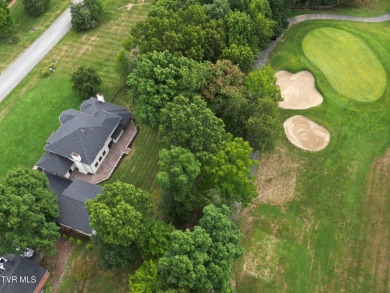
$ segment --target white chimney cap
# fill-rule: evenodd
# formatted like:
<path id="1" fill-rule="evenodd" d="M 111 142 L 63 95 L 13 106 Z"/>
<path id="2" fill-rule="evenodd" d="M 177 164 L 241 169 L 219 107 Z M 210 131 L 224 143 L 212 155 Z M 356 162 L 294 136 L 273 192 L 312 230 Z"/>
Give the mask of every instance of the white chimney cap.
<path id="1" fill-rule="evenodd" d="M 105 100 L 103 94 L 99 93 L 96 94 L 96 95 L 99 102 L 105 102 Z"/>
<path id="2" fill-rule="evenodd" d="M 71 153 L 72 158 L 76 161 L 81 161 L 81 155 L 77 153 Z"/>

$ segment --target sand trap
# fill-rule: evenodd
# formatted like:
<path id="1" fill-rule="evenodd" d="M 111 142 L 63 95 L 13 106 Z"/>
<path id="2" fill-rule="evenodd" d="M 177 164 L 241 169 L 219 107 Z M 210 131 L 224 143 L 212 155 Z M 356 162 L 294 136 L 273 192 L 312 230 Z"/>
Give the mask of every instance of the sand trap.
<path id="1" fill-rule="evenodd" d="M 300 148 L 305 150 L 312 151 L 318 151 L 324 149 L 328 144 L 330 139 L 330 135 L 328 131 L 323 127 L 317 124 L 309 119 L 305 117 L 300 115 L 296 115 L 288 119 L 284 122 L 284 126 L 285 132 L 287 136 L 291 143 Z"/>
<path id="2" fill-rule="evenodd" d="M 276 72 L 277 84 L 280 88 L 283 101 L 279 102 L 279 107 L 285 109 L 306 109 L 320 105 L 322 103 L 323 99 L 322 95 L 318 92 L 315 86 L 315 80 L 312 74 L 308 71 L 301 71 L 295 74 L 292 74 L 283 70 Z"/>

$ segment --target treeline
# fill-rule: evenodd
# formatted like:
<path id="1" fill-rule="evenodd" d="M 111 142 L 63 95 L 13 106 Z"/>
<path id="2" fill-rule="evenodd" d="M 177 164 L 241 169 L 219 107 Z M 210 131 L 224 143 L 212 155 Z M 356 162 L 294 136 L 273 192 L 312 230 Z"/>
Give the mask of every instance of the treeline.
<path id="1" fill-rule="evenodd" d="M 232 1 L 226 0 L 204 1 L 158 0 L 151 9 L 148 18 L 132 28 L 130 35 L 124 42 L 124 47 L 117 57 L 118 67 L 125 78 L 131 102 L 135 109 L 136 120 L 153 128 L 164 147 L 159 158 L 160 171 L 157 176 L 157 181 L 162 190 L 160 198 L 160 211 L 163 221 L 148 213 L 146 206 L 147 197 L 133 201 L 136 194 L 143 194 L 140 190 L 117 199 L 104 188 L 105 195 L 88 203 L 92 227 L 98 232 L 94 242 L 98 248 L 104 264 L 110 266 L 125 266 L 137 260 L 144 262 L 131 279 L 131 292 L 226 292 L 230 290 L 231 263 L 244 252 L 240 245 L 241 234 L 231 219 L 231 211 L 239 205 L 248 205 L 257 193 L 250 171 L 256 162 L 249 158 L 254 149 L 263 152 L 273 150 L 280 131 L 277 106 L 281 98 L 274 74 L 270 67 L 253 70 L 254 60 L 259 51 L 267 46 L 272 37 L 281 34 L 286 25 L 287 0 L 252 0 Z M 128 212 L 118 209 L 124 199 L 135 210 L 143 209 L 137 217 L 129 206 Z M 177 228 L 192 227 L 192 230 L 180 231 L 165 223 L 171 223 Z M 117 184 L 116 188 L 122 195 L 127 193 Z M 121 242 L 116 240 L 127 234 L 128 238 Z M 113 233 L 115 229 L 121 232 L 116 237 Z M 121 223 L 130 223 L 120 228 Z"/>

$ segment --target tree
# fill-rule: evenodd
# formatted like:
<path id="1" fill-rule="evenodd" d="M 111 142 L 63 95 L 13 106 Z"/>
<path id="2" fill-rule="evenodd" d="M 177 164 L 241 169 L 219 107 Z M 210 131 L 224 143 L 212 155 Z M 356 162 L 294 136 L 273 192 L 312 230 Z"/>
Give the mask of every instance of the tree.
<path id="1" fill-rule="evenodd" d="M 215 116 L 213 112 L 208 108 L 206 103 L 199 96 L 195 96 L 192 101 L 183 96 L 178 96 L 161 111 L 161 123 L 159 131 L 159 138 L 166 146 L 178 146 L 190 150 L 201 163 L 207 160 L 210 154 L 218 152 L 223 146 L 227 138 L 224 126 L 223 121 Z"/>
<path id="2" fill-rule="evenodd" d="M 200 173 L 200 163 L 190 151 L 180 147 L 173 147 L 169 150 L 163 149 L 160 153 L 159 165 L 161 169 L 157 176 L 157 180 L 163 191 L 161 196 L 162 210 L 167 219 L 180 222 L 186 219 L 189 212 L 193 210 L 196 202 L 196 198 L 193 189 L 195 180 Z"/>
<path id="3" fill-rule="evenodd" d="M 209 292 L 213 287 L 211 282 L 208 278 L 207 265 L 210 259 L 208 253 L 212 240 L 205 230 L 200 227 L 195 227 L 191 233 L 188 229 L 184 232 L 177 230 L 172 233 L 172 239 L 171 246 L 167 253 L 158 261 L 158 270 L 162 283 L 163 289 L 183 289 L 187 292 Z"/>
<path id="4" fill-rule="evenodd" d="M 96 27 L 99 23 L 104 12 L 104 8 L 102 0 L 85 0 L 82 2 L 71 5 L 71 13 L 72 21 L 71 19 L 72 26 L 77 32 L 88 30 Z"/>
<path id="5" fill-rule="evenodd" d="M 92 67 L 81 66 L 77 70 L 73 72 L 71 80 L 73 84 L 73 88 L 75 88 L 78 93 L 82 98 L 87 99 L 96 93 L 98 88 L 102 83 L 102 81 L 100 77 Z"/>
<path id="6" fill-rule="evenodd" d="M 10 13 L 10 11 L 7 7 L 7 6 L 6 2 L 2 1 L 0 1 L 0 39 L 6 37 L 10 35 L 12 31 L 14 23 L 14 21 Z"/>
<path id="7" fill-rule="evenodd" d="M 52 255 L 56 252 L 55 244 L 59 236 L 58 228 L 54 221 L 58 218 L 59 212 L 55 193 L 50 190 L 47 178 L 44 173 L 25 168 L 18 167 L 9 171 L 0 187 L 0 229 L 1 233 L 0 250 L 0 255 L 7 253 L 17 253 L 16 248 L 23 249 L 26 247 L 33 247 L 45 254 Z"/>
<path id="8" fill-rule="evenodd" d="M 38 16 L 42 14 L 47 11 L 48 8 L 50 3 L 50 0 L 23 0 L 23 2 L 24 8 L 27 13 L 28 14 L 32 16 Z"/>
<path id="9" fill-rule="evenodd" d="M 233 44 L 226 48 L 224 49 L 221 56 L 222 59 L 227 59 L 231 61 L 235 64 L 239 66 L 240 69 L 244 72 L 249 72 L 253 68 L 255 56 L 252 50 L 249 46 L 245 45 L 239 45 Z"/>
<path id="10" fill-rule="evenodd" d="M 126 266 L 137 259 L 160 257 L 168 247 L 171 227 L 156 219 L 148 212 L 151 207 L 151 196 L 146 192 L 129 184 L 118 182 L 104 185 L 102 194 L 93 199 L 86 202 L 91 226 L 96 232 L 93 242 L 98 249 L 103 265 L 108 267 L 119 266 Z"/>
<path id="11" fill-rule="evenodd" d="M 158 261 L 158 272 L 160 277 L 162 288 L 165 292 L 170 289 L 180 289 L 186 292 L 227 292 L 231 275 L 231 265 L 236 258 L 242 255 L 243 251 L 240 245 L 241 235 L 238 229 L 232 221 L 227 207 L 217 208 L 211 205 L 204 208 L 204 215 L 200 221 L 200 225 L 194 228 L 193 233 L 187 229 L 185 232 L 179 231 L 173 232 L 171 246 L 164 256 Z"/>
<path id="12" fill-rule="evenodd" d="M 252 148 L 248 145 L 250 144 L 241 138 L 235 138 L 235 139 L 226 143 L 225 148 L 216 153 L 205 165 L 202 173 L 202 177 L 207 188 L 210 189 L 218 189 L 221 198 L 219 202 L 229 205 L 233 204 L 235 202 L 241 202 L 245 205 L 249 203 L 256 194 L 256 191 L 251 174 L 251 168 L 255 162 L 249 158 L 252 152 Z"/>
<path id="13" fill-rule="evenodd" d="M 130 275 L 129 281 L 130 293 L 156 293 L 158 289 L 159 284 L 158 283 L 158 278 L 157 263 L 152 260 L 144 261 L 142 265 L 137 269 L 133 275 Z"/>
<path id="14" fill-rule="evenodd" d="M 287 26 L 288 24 L 287 18 L 288 16 L 290 0 L 273 0 L 269 2 L 272 13 L 272 18 L 275 22 L 274 31 L 274 35 L 279 36 Z"/>
<path id="15" fill-rule="evenodd" d="M 215 0 L 210 4 L 205 5 L 206 11 L 210 19 L 223 19 L 230 9 L 230 4 L 228 0 Z"/>
<path id="16" fill-rule="evenodd" d="M 192 71 L 191 68 L 195 66 L 196 62 L 186 57 L 177 57 L 166 50 L 162 52 L 153 52 L 140 56 L 135 71 L 128 76 L 127 84 L 130 88 L 129 93 L 133 102 L 137 107 L 137 116 L 142 122 L 152 126 L 152 128 L 157 129 L 159 124 L 159 118 L 161 109 L 165 107 L 178 93 L 179 82 L 182 77 L 182 70 Z"/>

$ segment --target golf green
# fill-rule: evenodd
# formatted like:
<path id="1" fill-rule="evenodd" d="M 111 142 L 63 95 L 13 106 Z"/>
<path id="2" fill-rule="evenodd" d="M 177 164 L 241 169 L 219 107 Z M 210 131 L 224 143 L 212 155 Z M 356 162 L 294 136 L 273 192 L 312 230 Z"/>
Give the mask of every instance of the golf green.
<path id="1" fill-rule="evenodd" d="M 329 27 L 325 27 L 316 29 L 310 32 L 304 37 L 302 45 L 303 51 L 307 58 L 323 72 L 334 89 L 344 96 L 351 99 L 362 102 L 370 102 L 379 99 L 383 94 L 387 84 L 386 72 L 374 53 L 361 39 L 343 30 Z"/>

